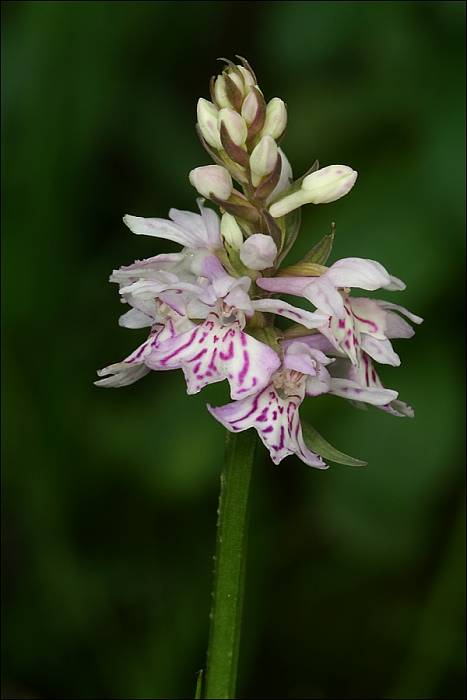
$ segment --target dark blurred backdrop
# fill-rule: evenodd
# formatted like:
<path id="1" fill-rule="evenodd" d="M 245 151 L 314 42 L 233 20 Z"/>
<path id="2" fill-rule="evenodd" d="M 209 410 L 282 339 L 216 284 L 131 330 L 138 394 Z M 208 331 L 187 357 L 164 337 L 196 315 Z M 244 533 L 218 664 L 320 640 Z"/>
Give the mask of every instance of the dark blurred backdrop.
<path id="1" fill-rule="evenodd" d="M 307 402 L 304 413 L 336 447 L 370 462 L 365 470 L 337 466 L 321 473 L 290 457 L 277 469 L 261 450 L 254 477 L 247 593 L 239 689 L 240 698 L 464 698 L 463 414 L 464 100 L 464 2 L 4 2 L 3 7 L 3 248 L 4 472 L 3 698 L 192 698 L 196 671 L 204 665 L 223 431 L 203 406 L 227 400 L 226 386 L 219 385 L 187 398 L 181 372 L 153 374 L 131 387 L 115 391 L 94 388 L 95 369 L 124 358 L 146 334 L 117 327 L 120 306 L 116 287 L 106 282 L 112 268 L 177 246 L 129 234 L 121 215 L 166 216 L 170 206 L 194 210 L 195 193 L 186 179 L 189 169 L 209 162 L 194 132 L 196 99 L 208 95 L 208 78 L 219 69 L 217 56 L 245 55 L 254 66 L 267 97 L 282 96 L 289 106 L 289 128 L 283 145 L 298 176 L 318 157 L 322 164 L 346 163 L 361 173 L 352 195 L 331 205 L 306 208 L 296 257 L 337 223 L 334 259 L 351 255 L 377 259 L 409 285 L 406 293 L 389 297 L 426 318 L 413 340 L 398 342 L 402 368 L 382 368 L 383 380 L 416 408 L 415 420 L 396 419 L 377 410 L 359 411 L 333 397 Z"/>

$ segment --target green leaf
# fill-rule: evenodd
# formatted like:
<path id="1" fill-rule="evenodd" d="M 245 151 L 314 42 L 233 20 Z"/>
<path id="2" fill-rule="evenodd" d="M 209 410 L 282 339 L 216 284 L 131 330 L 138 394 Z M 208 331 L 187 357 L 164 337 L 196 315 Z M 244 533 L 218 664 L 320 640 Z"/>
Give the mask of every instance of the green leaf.
<path id="1" fill-rule="evenodd" d="M 304 257 L 301 262 L 313 262 L 321 265 L 325 265 L 332 250 L 334 238 L 334 230 L 329 234 L 324 236 Z"/>
<path id="2" fill-rule="evenodd" d="M 367 462 L 354 458 L 336 449 L 319 434 L 314 427 L 302 421 L 302 429 L 305 442 L 309 448 L 324 458 L 331 461 L 349 466 L 366 466 Z"/>

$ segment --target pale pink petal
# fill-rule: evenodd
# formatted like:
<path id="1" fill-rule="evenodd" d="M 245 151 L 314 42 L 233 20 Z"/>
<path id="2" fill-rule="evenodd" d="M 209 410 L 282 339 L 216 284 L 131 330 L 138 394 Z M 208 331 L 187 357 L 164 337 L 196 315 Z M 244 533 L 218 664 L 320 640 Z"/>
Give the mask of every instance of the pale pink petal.
<path id="1" fill-rule="evenodd" d="M 132 264 L 128 266 L 123 266 L 117 270 L 113 271 L 109 279 L 110 282 L 114 282 L 122 284 L 127 284 L 131 281 L 144 278 L 152 278 L 163 270 L 169 270 L 179 263 L 183 261 L 186 256 L 182 253 L 175 253 L 173 254 L 162 254 L 140 261 L 136 261 Z"/>
<path id="2" fill-rule="evenodd" d="M 124 386 L 131 385 L 151 371 L 142 362 L 134 365 L 121 362 L 109 366 L 97 372 L 98 376 L 105 377 L 93 383 L 97 386 L 108 388 L 120 388 Z"/>
<path id="3" fill-rule="evenodd" d="M 376 361 L 383 364 L 388 364 L 394 366 L 399 366 L 401 363 L 399 356 L 395 353 L 389 340 L 388 339 L 380 340 L 372 337 L 368 335 L 364 335 L 361 340 L 361 348 Z"/>
<path id="4" fill-rule="evenodd" d="M 406 285 L 403 281 L 398 278 L 391 275 L 390 276 L 390 283 L 385 286 L 384 289 L 386 289 L 390 291 L 401 291 L 406 289 Z"/>
<path id="5" fill-rule="evenodd" d="M 269 451 L 273 462 L 278 465 L 287 455 L 295 454 L 308 465 L 323 469 L 328 467 L 321 458 L 306 447 L 303 437 L 298 410 L 302 400 L 303 396 L 280 397 L 271 383 L 260 392 L 247 398 L 216 408 L 208 406 L 209 412 L 231 432 L 239 432 L 254 427 L 263 443 Z"/>
<path id="6" fill-rule="evenodd" d="M 414 314 L 409 311 L 404 307 L 394 303 L 383 300 L 375 300 L 378 305 L 387 310 L 396 311 L 405 316 L 414 323 L 419 324 L 423 323 L 423 318 L 420 317 Z"/>
<path id="7" fill-rule="evenodd" d="M 310 278 L 304 277 L 287 277 L 261 277 L 256 280 L 256 284 L 263 289 L 272 292 L 280 292 L 298 296 L 302 296 L 305 289 L 308 285 L 310 281 Z"/>
<path id="8" fill-rule="evenodd" d="M 344 303 L 343 298 L 326 272 L 323 276 L 312 279 L 308 278 L 309 283 L 303 291 L 303 296 L 307 298 L 319 311 L 328 315 L 340 318 L 344 318 Z"/>
<path id="9" fill-rule="evenodd" d="M 415 332 L 411 325 L 397 314 L 389 311 L 386 314 L 386 329 L 385 333 L 387 338 L 411 338 L 415 333 Z"/>
<path id="10" fill-rule="evenodd" d="M 382 388 L 364 388 L 358 383 L 349 379 L 341 378 L 332 378 L 329 393 L 344 398 L 350 399 L 356 401 L 360 401 L 378 406 L 383 406 L 397 398 L 398 394 L 396 391 Z"/>
<path id="11" fill-rule="evenodd" d="M 119 326 L 133 329 L 137 329 L 145 327 L 151 327 L 154 322 L 154 316 L 150 316 L 143 312 L 137 309 L 133 308 L 128 311 L 119 317 Z"/>
<path id="12" fill-rule="evenodd" d="M 336 287 L 359 288 L 367 290 L 375 290 L 384 287 L 390 283 L 391 279 L 389 274 L 381 264 L 376 261 L 358 258 L 344 258 L 333 264 L 325 274 L 325 275 Z"/>
<path id="13" fill-rule="evenodd" d="M 354 324 L 358 333 L 365 333 L 381 340 L 385 338 L 386 323 L 387 315 L 377 302 L 367 298 L 359 298 L 349 297 L 348 300 L 354 319 Z"/>
<path id="14" fill-rule="evenodd" d="M 306 382 L 306 394 L 309 396 L 317 396 L 329 392 L 331 387 L 331 377 L 329 371 L 322 365 L 318 369 L 317 376 L 308 376 Z"/>
<path id="15" fill-rule="evenodd" d="M 222 247 L 220 231 L 220 222 L 219 217 L 214 210 L 204 205 L 205 200 L 203 198 L 199 198 L 196 200 L 202 216 L 206 233 L 206 240 L 208 244 L 206 247 L 213 249 Z"/>
<path id="16" fill-rule="evenodd" d="M 316 312 L 310 312 L 294 306 L 280 299 L 260 299 L 251 301 L 253 308 L 257 311 L 276 314 L 294 321 L 301 324 L 307 328 L 312 329 L 319 328 L 328 321 L 327 315 Z"/>

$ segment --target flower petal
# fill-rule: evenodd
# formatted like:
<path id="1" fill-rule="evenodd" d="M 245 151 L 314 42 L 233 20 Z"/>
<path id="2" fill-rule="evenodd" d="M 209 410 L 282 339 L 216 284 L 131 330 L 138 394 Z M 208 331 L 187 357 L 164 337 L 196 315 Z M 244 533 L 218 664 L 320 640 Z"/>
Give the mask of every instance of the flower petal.
<path id="1" fill-rule="evenodd" d="M 339 378 L 332 378 L 329 393 L 340 397 L 350 399 L 356 401 L 360 401 L 378 406 L 382 406 L 397 398 L 398 394 L 396 391 L 382 388 L 365 388 L 355 381 L 349 379 Z"/>
<path id="2" fill-rule="evenodd" d="M 358 258 L 344 258 L 333 264 L 325 274 L 325 275 L 336 287 L 359 288 L 367 290 L 375 290 L 387 286 L 391 281 L 390 275 L 381 264 L 376 261 Z"/>
<path id="3" fill-rule="evenodd" d="M 280 299 L 260 299 L 252 301 L 252 307 L 257 311 L 276 314 L 297 322 L 309 329 L 319 328 L 328 321 L 327 315 L 316 312 L 310 312 L 294 306 Z"/>
<path id="4" fill-rule="evenodd" d="M 387 339 L 380 340 L 365 334 L 361 340 L 361 348 L 371 357 L 378 362 L 384 364 L 388 364 L 394 366 L 400 366 L 401 362 L 399 356 L 395 353 L 389 340 Z"/>
<path id="5" fill-rule="evenodd" d="M 231 389 L 231 399 L 238 399 L 256 392 L 268 384 L 272 373 L 278 369 L 280 362 L 278 355 L 269 347 L 241 330 L 238 322 L 222 326 L 216 313 L 211 313 L 203 324 L 161 345 L 157 353 L 152 354 L 145 360 L 152 369 L 162 369 L 183 368 L 186 380 L 189 394 L 198 393 L 205 385 L 228 379 Z"/>
<path id="6" fill-rule="evenodd" d="M 348 300 L 354 319 L 354 324 L 358 333 L 365 333 L 371 335 L 376 338 L 381 340 L 385 338 L 386 322 L 387 315 L 381 308 L 379 304 L 372 300 L 367 298 L 359 298 L 349 297 Z"/>
<path id="7" fill-rule="evenodd" d="M 260 392 L 247 398 L 219 407 L 214 408 L 208 405 L 209 412 L 231 432 L 239 432 L 252 427 L 256 429 L 261 440 L 269 451 L 273 462 L 278 465 L 287 455 L 295 454 L 308 465 L 323 469 L 328 467 L 321 458 L 306 447 L 303 438 L 298 409 L 302 401 L 302 396 L 280 397 L 271 383 Z"/>
<path id="8" fill-rule="evenodd" d="M 375 300 L 377 304 L 386 310 L 397 311 L 401 314 L 406 316 L 410 320 L 414 323 L 419 324 L 423 323 L 423 318 L 420 317 L 414 314 L 409 311 L 404 307 L 394 303 L 383 300 Z"/>
<path id="9" fill-rule="evenodd" d="M 330 278 L 328 278 L 327 273 L 322 276 L 311 280 L 308 278 L 309 283 L 304 290 L 303 294 L 319 311 L 328 315 L 340 318 L 344 318 L 344 303 L 343 298 Z"/>

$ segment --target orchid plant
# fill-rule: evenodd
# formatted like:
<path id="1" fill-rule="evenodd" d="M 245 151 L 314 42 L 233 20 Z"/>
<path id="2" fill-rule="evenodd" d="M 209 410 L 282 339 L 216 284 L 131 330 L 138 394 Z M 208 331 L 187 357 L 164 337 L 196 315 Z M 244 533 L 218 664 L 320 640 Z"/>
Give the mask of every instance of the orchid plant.
<path id="1" fill-rule="evenodd" d="M 290 163 L 279 145 L 287 125 L 287 105 L 277 96 L 266 102 L 250 64 L 241 57 L 239 65 L 227 60 L 222 73 L 210 81 L 211 100 L 198 99 L 196 132 L 215 164 L 196 167 L 188 178 L 201 197 L 197 199 L 199 213 L 170 209 L 168 219 L 125 215 L 124 222 L 134 234 L 169 240 L 182 246 L 179 252 L 158 255 L 115 270 L 109 280 L 119 285 L 120 300 L 131 308 L 119 318 L 119 325 L 133 329 L 148 328 L 148 338 L 128 357 L 99 371 L 98 387 L 122 387 L 133 383 L 151 371 L 182 369 L 189 394 L 199 393 L 207 384 L 228 380 L 231 402 L 219 407 L 208 406 L 209 413 L 231 433 L 222 475 L 213 602 L 207 668 L 198 685 L 197 697 L 235 698 L 245 555 L 246 519 L 250 478 L 256 441 L 253 427 L 276 465 L 291 453 L 313 468 L 326 469 L 328 460 L 354 466 L 366 464 L 335 449 L 299 416 L 304 398 L 330 394 L 358 404 L 370 404 L 395 416 L 413 416 L 412 408 L 399 399 L 397 391 L 383 387 L 374 363 L 398 366 L 401 361 L 392 346 L 392 339 L 412 337 L 414 330 L 405 318 L 417 325 L 423 320 L 396 303 L 353 295 L 352 289 L 400 291 L 406 286 L 376 261 L 352 257 L 326 265 L 332 249 L 334 230 L 317 242 L 301 260 L 284 267 L 283 262 L 292 249 L 300 228 L 300 209 L 305 204 L 327 204 L 345 196 L 355 185 L 358 173 L 346 165 L 330 165 L 321 169 L 316 161 L 306 174 L 294 181 Z M 298 298 L 297 305 L 281 299 L 281 293 Z M 302 307 L 302 298 L 315 308 L 311 311 Z M 292 322 L 275 325 L 277 316 Z M 218 214 L 206 201 L 218 208 Z"/>

